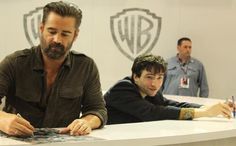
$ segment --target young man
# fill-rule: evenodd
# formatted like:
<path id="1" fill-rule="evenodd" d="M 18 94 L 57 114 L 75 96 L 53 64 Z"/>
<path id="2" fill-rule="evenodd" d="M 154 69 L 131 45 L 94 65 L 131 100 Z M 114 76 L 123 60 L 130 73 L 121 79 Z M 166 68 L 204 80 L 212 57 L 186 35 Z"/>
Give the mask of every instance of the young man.
<path id="1" fill-rule="evenodd" d="M 180 38 L 177 43 L 177 48 L 178 54 L 172 58 L 168 59 L 168 67 L 167 72 L 164 83 L 163 89 L 163 93 L 165 94 L 176 95 L 191 96 L 198 97 L 196 96 L 204 97 L 208 97 L 209 91 L 207 79 L 204 67 L 202 63 L 198 60 L 192 57 L 191 56 L 192 47 L 192 43 L 190 39 L 185 37 L 184 38 Z M 199 94 L 198 96 L 198 92 L 199 90 Z"/>
<path id="2" fill-rule="evenodd" d="M 196 104 L 183 102 L 181 103 L 171 100 L 169 100 L 164 97 L 159 89 L 161 88 L 163 81 L 164 75 L 166 71 L 166 63 L 163 58 L 159 56 L 149 55 L 142 55 L 137 57 L 134 61 L 132 68 L 132 74 L 131 78 L 127 77 L 121 80 L 112 87 L 110 88 L 108 92 L 104 95 L 108 112 L 108 124 L 115 124 L 126 123 L 139 122 L 160 120 L 169 119 L 191 119 L 205 116 L 210 117 L 220 115 L 229 118 L 231 117 L 231 108 L 227 104 L 221 103 L 210 106 L 203 106 Z"/>
<path id="3" fill-rule="evenodd" d="M 0 130 L 7 134 L 15 136 L 21 136 L 32 135 L 35 127 L 65 127 L 59 132 L 64 133 L 70 132 L 71 135 L 84 135 L 90 133 L 92 129 L 103 127 L 106 123 L 107 117 L 107 113 L 102 95 L 100 81 L 97 67 L 92 59 L 84 55 L 70 50 L 79 33 L 79 28 L 82 17 L 82 11 L 70 3 L 61 2 L 52 2 L 46 5 L 43 10 L 43 17 L 40 29 L 40 45 L 32 48 L 16 52 L 6 57 L 0 64 L 0 99 L 6 95 L 6 104 L 3 111 L 0 111 Z M 20 116 L 15 115 L 20 114 Z"/>

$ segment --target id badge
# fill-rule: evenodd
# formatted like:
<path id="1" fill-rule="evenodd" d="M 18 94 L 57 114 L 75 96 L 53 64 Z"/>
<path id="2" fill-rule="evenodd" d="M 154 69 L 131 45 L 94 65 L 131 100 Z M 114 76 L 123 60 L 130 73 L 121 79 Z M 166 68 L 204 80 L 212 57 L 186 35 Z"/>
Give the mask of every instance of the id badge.
<path id="1" fill-rule="evenodd" d="M 182 77 L 180 80 L 180 88 L 189 88 L 189 83 L 190 79 L 187 77 Z"/>

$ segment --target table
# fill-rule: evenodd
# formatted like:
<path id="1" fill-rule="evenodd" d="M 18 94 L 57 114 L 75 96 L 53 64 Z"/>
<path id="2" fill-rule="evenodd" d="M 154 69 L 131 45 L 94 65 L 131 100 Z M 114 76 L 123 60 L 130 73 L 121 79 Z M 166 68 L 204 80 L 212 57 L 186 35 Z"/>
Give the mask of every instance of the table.
<path id="1" fill-rule="evenodd" d="M 100 138 L 101 140 L 82 141 L 76 142 L 67 142 L 55 143 L 39 144 L 36 146 L 54 146 L 52 145 L 61 146 L 114 146 L 159 146 L 163 145 L 170 146 L 200 146 L 198 145 L 205 146 L 213 145 L 216 146 L 225 146 L 223 145 L 231 146 L 235 145 L 236 141 L 236 119 L 227 119 L 220 117 L 216 117 L 214 118 L 203 118 L 195 119 L 191 121 L 181 120 L 168 120 L 148 122 L 135 123 L 125 124 L 107 125 L 102 129 L 94 130 L 89 136 Z M 166 97 L 177 100 L 182 101 L 190 101 L 196 102 L 202 104 L 210 104 L 219 102 L 223 102 L 221 100 L 189 97 L 167 96 Z M 31 144 L 23 142 L 15 141 L 11 139 L 5 138 L 0 137 L 0 145 L 26 146 Z"/>

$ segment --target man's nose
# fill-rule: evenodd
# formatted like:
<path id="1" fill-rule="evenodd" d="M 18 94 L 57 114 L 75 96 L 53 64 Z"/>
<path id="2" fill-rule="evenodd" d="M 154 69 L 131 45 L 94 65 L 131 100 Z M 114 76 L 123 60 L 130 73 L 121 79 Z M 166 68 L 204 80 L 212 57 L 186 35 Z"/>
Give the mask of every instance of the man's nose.
<path id="1" fill-rule="evenodd" d="M 158 88 L 162 85 L 162 82 L 159 80 L 153 80 L 152 85 L 153 87 Z"/>
<path id="2" fill-rule="evenodd" d="M 55 36 L 54 34 L 53 41 L 57 43 L 62 43 L 62 38 L 60 34 L 56 34 Z"/>

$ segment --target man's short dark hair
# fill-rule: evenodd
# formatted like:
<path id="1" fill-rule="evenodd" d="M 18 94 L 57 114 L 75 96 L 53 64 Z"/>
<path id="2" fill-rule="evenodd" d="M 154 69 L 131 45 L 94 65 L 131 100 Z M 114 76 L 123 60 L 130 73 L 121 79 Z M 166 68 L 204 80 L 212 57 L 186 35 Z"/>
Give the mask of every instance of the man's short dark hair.
<path id="1" fill-rule="evenodd" d="M 134 74 L 135 74 L 139 77 L 140 77 L 143 70 L 146 70 L 152 72 L 153 70 L 155 74 L 160 73 L 164 73 L 166 72 L 167 64 L 165 60 L 160 56 L 156 56 L 151 54 L 145 54 L 141 55 L 135 58 L 133 65 L 131 71 L 132 69 L 132 79 Z"/>
<path id="2" fill-rule="evenodd" d="M 76 21 L 75 27 L 78 28 L 79 28 L 79 27 L 81 23 L 82 15 L 82 11 L 74 4 L 66 2 L 60 1 L 58 2 L 54 2 L 48 3 L 45 7 L 44 5 L 43 11 L 43 15 L 42 22 L 44 25 L 46 21 L 50 12 L 53 12 L 63 17 L 67 16 L 69 17 L 73 17 L 77 20 Z"/>
<path id="3" fill-rule="evenodd" d="M 191 39 L 187 37 L 182 37 L 184 38 L 180 38 L 177 42 L 177 45 L 180 46 L 181 45 L 183 41 L 190 41 L 191 43 Z"/>

